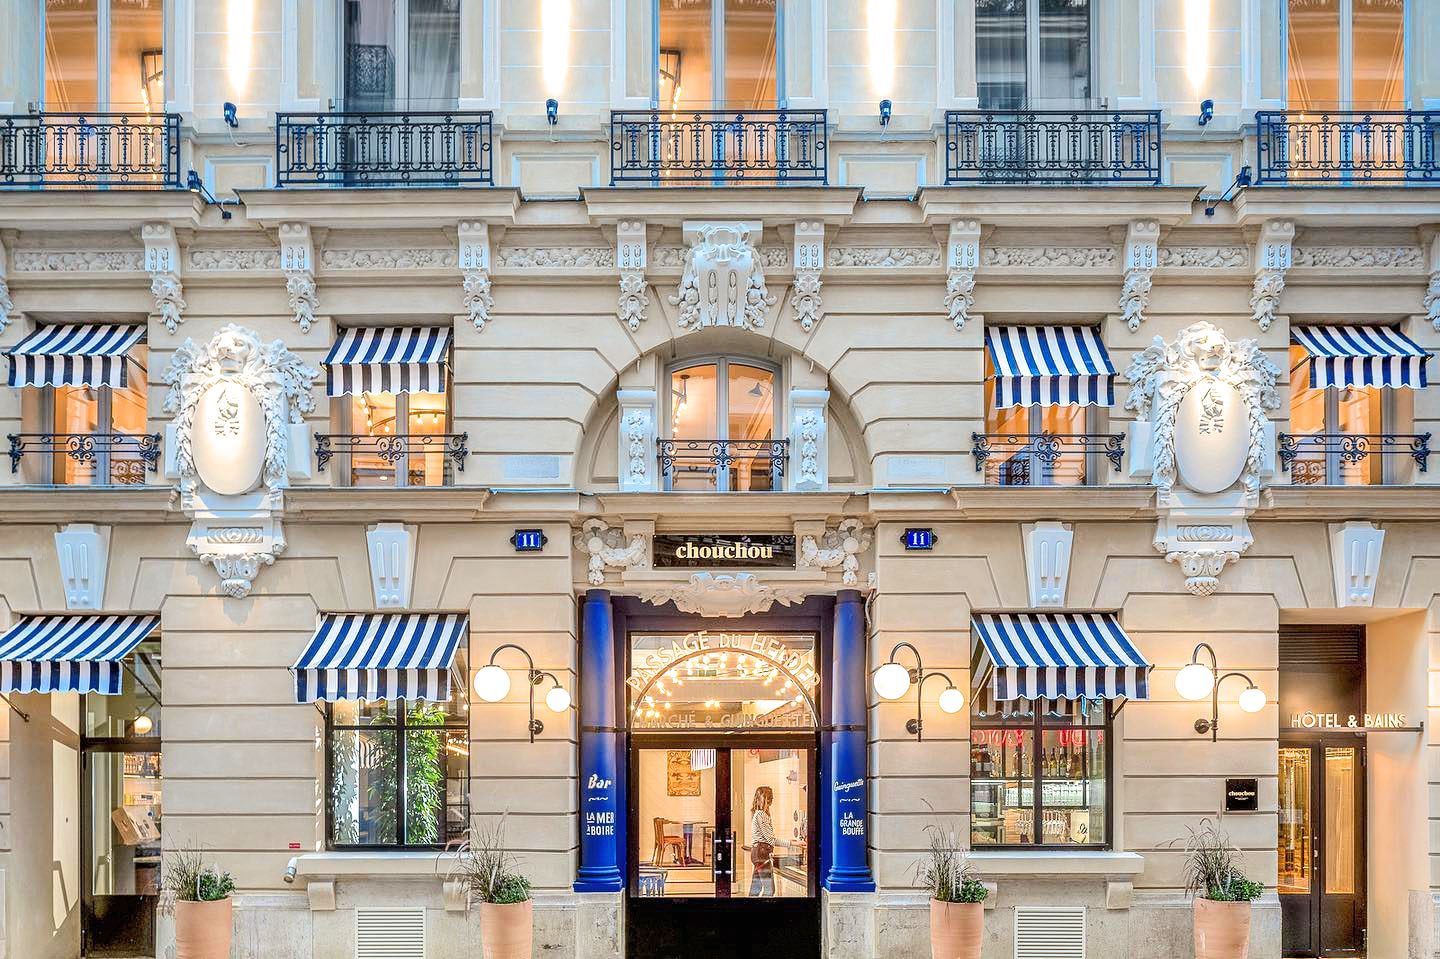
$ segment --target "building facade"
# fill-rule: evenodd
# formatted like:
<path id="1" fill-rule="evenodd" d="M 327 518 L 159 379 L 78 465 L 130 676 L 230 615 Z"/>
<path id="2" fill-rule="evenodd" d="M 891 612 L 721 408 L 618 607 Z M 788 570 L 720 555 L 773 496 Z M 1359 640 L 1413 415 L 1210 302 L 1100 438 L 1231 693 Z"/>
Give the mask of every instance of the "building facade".
<path id="1" fill-rule="evenodd" d="M 1147 959 L 1191 954 L 1183 860 L 1188 830 L 1218 822 L 1267 891 L 1254 910 L 1252 956 L 1432 957 L 1436 949 L 1440 801 L 1430 718 L 1440 703 L 1440 473 L 1429 457 L 1440 411 L 1430 358 L 1440 334 L 1440 5 L 1391 0 L 12 0 L 0 6 L 0 417 L 10 456 L 0 475 L 0 864 L 6 957 L 167 956 L 174 933 L 154 909 L 162 852 L 195 847 L 237 877 L 234 956 L 279 959 L 391 955 L 444 959 L 477 953 L 481 926 L 454 881 L 455 846 L 498 828 L 535 888 L 537 953 L 593 959 L 758 953 L 853 958 L 928 955 L 928 907 L 914 870 L 935 829 L 967 838 L 988 899 L 985 957 L 1062 955 Z"/>

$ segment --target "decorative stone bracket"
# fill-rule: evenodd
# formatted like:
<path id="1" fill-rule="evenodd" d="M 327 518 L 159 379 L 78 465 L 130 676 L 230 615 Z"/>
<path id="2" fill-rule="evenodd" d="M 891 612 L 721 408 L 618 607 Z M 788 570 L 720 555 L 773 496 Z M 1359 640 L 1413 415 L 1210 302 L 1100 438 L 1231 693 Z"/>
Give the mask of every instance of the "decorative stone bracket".
<path id="1" fill-rule="evenodd" d="M 603 585 L 606 568 L 627 569 L 633 567 L 646 567 L 649 562 L 649 544 L 646 537 L 638 533 L 627 539 L 622 529 L 609 527 L 602 519 L 591 519 L 584 522 L 575 536 L 574 543 L 579 551 L 589 556 L 587 580 L 591 585 L 598 586 Z"/>
<path id="2" fill-rule="evenodd" d="M 683 224 L 683 234 L 690 247 L 686 254 L 683 274 L 676 295 L 668 297 L 670 304 L 680 307 L 676 325 L 686 332 L 710 326 L 731 326 L 754 331 L 764 327 L 768 310 L 777 300 L 768 290 L 758 246 L 762 233 L 761 223 L 752 222 L 687 222 Z"/>
<path id="3" fill-rule="evenodd" d="M 1335 581 L 1336 607 L 1369 607 L 1373 605 L 1385 535 L 1384 531 L 1370 522 L 1351 522 L 1330 526 L 1331 549 Z"/>
<path id="4" fill-rule="evenodd" d="M 1440 231 L 1437 232 L 1430 242 L 1429 261 L 1429 276 L 1427 288 L 1422 301 L 1422 309 L 1436 331 L 1440 333 Z M 0 301 L 0 312 L 3 312 L 3 301 Z M 0 283 L 0 292 L 3 292 L 3 283 Z M 0 330 L 3 330 L 3 323 L 0 323 Z"/>
<path id="5" fill-rule="evenodd" d="M 1185 577 L 1186 589 L 1195 596 L 1209 596 L 1217 589 L 1221 572 L 1227 564 L 1237 561 L 1254 541 L 1246 519 L 1247 512 L 1241 492 L 1237 490 L 1228 496 L 1218 498 L 1181 496 L 1160 514 L 1153 546 L 1165 555 L 1167 562 L 1178 564 Z"/>
<path id="6" fill-rule="evenodd" d="M 794 243 L 794 285 L 792 293 L 792 310 L 795 319 L 806 332 L 811 332 L 821 317 L 821 273 L 825 259 L 824 250 L 824 223 L 820 221 L 798 221 L 795 226 Z"/>
<path id="7" fill-rule="evenodd" d="M 488 225 L 480 221 L 461 221 L 458 226 L 458 249 L 457 262 L 462 275 L 462 300 L 470 321 L 477 332 L 482 331 L 490 319 L 494 304 L 491 286 L 491 249 Z"/>
<path id="8" fill-rule="evenodd" d="M 1153 220 L 1140 220 L 1129 223 L 1124 249 L 1124 280 L 1119 302 L 1120 312 L 1131 332 L 1137 331 L 1146 318 L 1152 286 L 1153 273 L 1158 263 L 1158 249 L 1160 230 L 1158 222 Z"/>
<path id="9" fill-rule="evenodd" d="M 1074 531 L 1061 522 L 1040 522 L 1025 527 L 1024 546 L 1030 606 L 1038 608 L 1053 607 L 1062 609 L 1065 605 Z"/>
<path id="10" fill-rule="evenodd" d="M 169 332 L 174 333 L 183 319 L 182 313 L 186 306 L 180 277 L 181 261 L 178 245 L 173 228 L 166 223 L 150 222 L 142 225 L 141 236 L 145 251 L 144 260 L 146 272 L 151 275 L 151 291 L 155 300 L 155 311 Z"/>
<path id="11" fill-rule="evenodd" d="M 656 450 L 656 392 L 652 390 L 618 390 L 617 397 L 620 414 L 618 459 L 620 488 L 624 492 L 652 491 L 658 488 L 658 464 Z"/>
<path id="12" fill-rule="evenodd" d="M 685 582 L 640 586 L 637 592 L 643 601 L 657 605 L 673 602 L 680 612 L 705 616 L 731 618 L 766 612 L 777 603 L 787 607 L 804 601 L 808 592 L 805 587 L 772 585 L 761 582 L 755 574 L 746 572 L 731 574 L 695 572 Z"/>
<path id="13" fill-rule="evenodd" d="M 111 530 L 109 526 L 98 526 L 90 524 L 70 524 L 55 533 L 55 542 L 67 609 L 98 610 L 103 606 Z"/>
<path id="14" fill-rule="evenodd" d="M 377 609 L 410 607 L 411 601 L 415 555 L 416 527 L 396 522 L 383 522 L 369 528 L 366 534 L 369 561 L 375 605 Z"/>
<path id="15" fill-rule="evenodd" d="M 18 319 L 20 315 L 14 305 L 8 285 L 8 256 L 4 244 L 0 241 L 0 333 L 3 333 L 12 320 Z"/>
<path id="16" fill-rule="evenodd" d="M 1292 264 L 1292 246 L 1295 233 L 1294 222 L 1287 220 L 1269 220 L 1262 225 L 1256 252 L 1254 282 L 1250 303 L 1253 319 L 1263 331 L 1268 331 L 1275 318 L 1281 294 L 1284 288 L 1286 273 Z"/>
<path id="17" fill-rule="evenodd" d="M 287 547 L 278 510 L 272 509 L 266 497 L 255 495 L 244 501 L 223 500 L 220 508 L 210 507 L 203 497 L 191 506 L 192 526 L 186 542 L 202 563 L 213 566 L 220 579 L 220 589 L 225 594 L 236 599 L 248 596 L 261 569 L 272 564 Z"/>
<path id="18" fill-rule="evenodd" d="M 827 531 L 819 537 L 807 535 L 802 538 L 799 549 L 798 566 L 827 570 L 839 567 L 842 574 L 842 583 L 847 586 L 858 585 L 859 555 L 873 546 L 873 531 L 865 529 L 861 520 L 850 518 L 841 521 L 835 529 Z"/>
<path id="19" fill-rule="evenodd" d="M 632 332 L 636 332 L 647 317 L 649 294 L 645 275 L 648 263 L 648 250 L 646 224 L 642 221 L 621 221 L 617 224 L 616 245 L 616 262 L 619 272 L 619 294 L 617 304 L 617 318 Z"/>
<path id="20" fill-rule="evenodd" d="M 962 331 L 970 317 L 974 302 L 975 274 L 979 264 L 980 252 L 980 223 L 975 220 L 960 220 L 951 223 L 947 252 L 947 282 L 944 305 L 949 320 L 956 331 Z"/>
<path id="21" fill-rule="evenodd" d="M 828 436 L 827 409 L 830 393 L 826 390 L 797 390 L 790 392 L 791 489 L 795 491 L 822 491 L 828 488 Z"/>
<path id="22" fill-rule="evenodd" d="M 290 311 L 295 322 L 299 324 L 302 333 L 308 333 L 315 320 L 318 301 L 314 272 L 314 251 L 309 224 L 297 222 L 280 223 L 279 231 L 280 253 L 280 266 L 286 278 L 286 287 Z"/>

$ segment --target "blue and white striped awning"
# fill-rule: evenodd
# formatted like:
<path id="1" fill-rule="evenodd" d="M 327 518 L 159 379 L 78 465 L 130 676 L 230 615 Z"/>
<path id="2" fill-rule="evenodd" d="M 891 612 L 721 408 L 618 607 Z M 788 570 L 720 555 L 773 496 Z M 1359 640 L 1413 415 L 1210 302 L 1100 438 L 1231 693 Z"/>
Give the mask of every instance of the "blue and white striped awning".
<path id="1" fill-rule="evenodd" d="M 1113 406 L 1116 374 L 1097 328 L 1070 326 L 1011 326 L 985 328 L 985 341 L 994 371 L 994 408 L 999 409 L 1019 405 L 1079 405 Z"/>
<path id="2" fill-rule="evenodd" d="M 343 330 L 324 361 L 327 373 L 327 392 L 331 397 L 364 392 L 375 393 L 443 392 L 445 388 L 447 360 L 452 330 L 440 327 L 382 328 L 354 328 Z"/>
<path id="3" fill-rule="evenodd" d="M 1111 613 L 1034 612 L 973 615 L 972 636 L 978 640 L 982 654 L 977 657 L 976 673 L 991 672 L 990 688 L 995 702 L 1019 700 L 1148 698 L 1148 672 L 1151 668 Z"/>
<path id="4" fill-rule="evenodd" d="M 294 666 L 296 702 L 405 699 L 443 702 L 450 698 L 450 671 L 459 642 L 468 634 L 468 617 L 460 613 L 380 614 L 323 614 L 315 635 Z"/>
<path id="5" fill-rule="evenodd" d="M 123 660 L 156 629 L 160 620 L 158 615 L 57 615 L 24 617 L 0 638 L 0 693 L 76 692 L 118 696 L 122 692 Z"/>
<path id="6" fill-rule="evenodd" d="M 1311 388 L 1382 387 L 1424 388 L 1427 384 L 1425 365 L 1431 354 L 1394 328 L 1377 326 L 1294 326 L 1291 330 L 1292 342 L 1304 348 L 1309 354 L 1309 384 Z"/>
<path id="7" fill-rule="evenodd" d="M 16 387 L 74 386 L 125 388 L 127 384 L 127 353 L 146 336 L 145 325 L 64 324 L 40 326 L 10 351 L 9 386 Z"/>

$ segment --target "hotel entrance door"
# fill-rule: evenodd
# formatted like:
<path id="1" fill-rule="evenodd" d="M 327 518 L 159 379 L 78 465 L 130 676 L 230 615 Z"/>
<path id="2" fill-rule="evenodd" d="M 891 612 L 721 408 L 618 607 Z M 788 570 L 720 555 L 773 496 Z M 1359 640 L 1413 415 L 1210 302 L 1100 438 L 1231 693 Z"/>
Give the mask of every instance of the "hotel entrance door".
<path id="1" fill-rule="evenodd" d="M 1286 957 L 1356 957 L 1365 956 L 1366 928 L 1365 874 L 1365 744 L 1352 736 L 1338 739 L 1286 740 L 1279 750 L 1278 894 L 1282 907 L 1282 954 Z"/>

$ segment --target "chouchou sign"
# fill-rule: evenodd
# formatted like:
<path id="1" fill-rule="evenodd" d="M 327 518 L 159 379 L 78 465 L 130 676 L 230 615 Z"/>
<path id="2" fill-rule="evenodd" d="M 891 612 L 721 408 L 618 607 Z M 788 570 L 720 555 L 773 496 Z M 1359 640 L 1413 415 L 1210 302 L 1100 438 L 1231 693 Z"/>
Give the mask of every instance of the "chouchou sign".
<path id="1" fill-rule="evenodd" d="M 653 566 L 657 568 L 794 568 L 796 564 L 796 542 L 794 535 L 748 534 L 741 535 L 721 534 L 690 534 L 656 533 L 653 538 Z"/>

